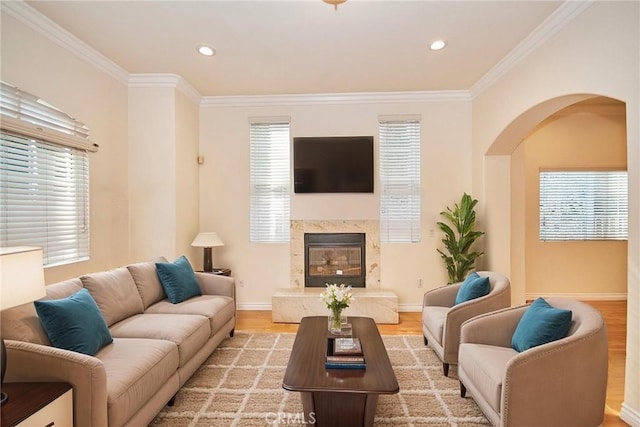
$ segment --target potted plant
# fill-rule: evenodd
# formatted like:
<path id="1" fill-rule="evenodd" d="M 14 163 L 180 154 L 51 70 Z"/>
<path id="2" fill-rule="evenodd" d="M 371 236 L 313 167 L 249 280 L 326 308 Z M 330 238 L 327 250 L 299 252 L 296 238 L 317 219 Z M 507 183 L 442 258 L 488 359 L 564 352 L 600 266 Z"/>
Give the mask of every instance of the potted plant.
<path id="1" fill-rule="evenodd" d="M 443 216 L 452 224 L 453 228 L 443 222 L 437 222 L 437 224 L 444 234 L 442 241 L 447 252 L 437 249 L 444 261 L 447 269 L 449 283 L 456 283 L 464 280 L 468 272 L 473 269 L 476 259 L 483 255 L 483 252 L 471 251 L 471 246 L 484 232 L 475 230 L 476 213 L 474 209 L 478 201 L 474 199 L 466 193 L 464 193 L 459 205 L 456 203 L 453 208 L 447 207 L 446 211 L 439 213 Z"/>

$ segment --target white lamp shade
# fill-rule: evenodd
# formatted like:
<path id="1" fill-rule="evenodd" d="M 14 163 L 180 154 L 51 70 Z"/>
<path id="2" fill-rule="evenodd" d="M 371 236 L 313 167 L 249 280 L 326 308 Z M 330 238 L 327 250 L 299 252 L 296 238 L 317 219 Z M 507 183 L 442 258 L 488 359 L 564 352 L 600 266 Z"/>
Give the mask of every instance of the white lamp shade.
<path id="1" fill-rule="evenodd" d="M 195 247 L 202 247 L 206 248 L 209 247 L 224 246 L 224 244 L 217 234 L 218 233 L 212 232 L 201 232 L 196 236 L 191 245 Z"/>
<path id="2" fill-rule="evenodd" d="M 9 247 L 0 249 L 0 310 L 17 306 L 31 302 L 46 296 L 43 265 L 43 249 L 34 247 Z"/>

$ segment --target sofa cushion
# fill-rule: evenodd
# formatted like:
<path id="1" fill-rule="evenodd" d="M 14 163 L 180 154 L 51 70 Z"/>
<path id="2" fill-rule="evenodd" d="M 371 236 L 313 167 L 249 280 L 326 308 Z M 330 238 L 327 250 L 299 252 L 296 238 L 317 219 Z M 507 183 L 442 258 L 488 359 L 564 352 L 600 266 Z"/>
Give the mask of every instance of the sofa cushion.
<path id="1" fill-rule="evenodd" d="M 52 345 L 44 329 L 33 304 L 30 303 L 1 311 L 1 336 L 5 339 L 27 342 L 43 345 Z M 45 286 L 47 296 L 40 300 L 59 299 L 64 298 L 77 292 L 83 288 L 82 283 L 79 278 L 75 278 Z"/>
<path id="2" fill-rule="evenodd" d="M 81 289 L 76 293 L 63 299 L 39 301 L 34 302 L 35 308 L 42 324 L 53 346 L 93 356 L 99 349 L 112 342 L 112 338 L 97 305 L 87 289 Z"/>
<path id="3" fill-rule="evenodd" d="M 177 304 L 173 304 L 166 300 L 161 301 L 147 308 L 145 313 L 154 314 L 187 314 L 200 315 L 210 319 L 211 336 L 217 332 L 230 320 L 235 316 L 235 304 L 233 299 L 229 297 L 216 295 L 201 295 Z"/>
<path id="4" fill-rule="evenodd" d="M 470 343 L 461 343 L 459 349 L 458 365 L 463 367 L 470 381 L 477 389 L 482 396 L 490 405 L 495 412 L 500 413 L 501 409 L 500 406 L 504 375 L 506 371 L 508 362 L 519 353 L 512 349 L 512 348 Z"/>
<path id="5" fill-rule="evenodd" d="M 182 256 L 172 263 L 163 263 L 165 262 L 155 263 L 160 281 L 169 300 L 175 304 L 186 300 L 194 296 L 198 296 L 202 294 L 194 273 L 193 269 L 186 257 Z"/>
<path id="6" fill-rule="evenodd" d="M 128 265 L 127 267 L 135 283 L 142 300 L 145 309 L 154 303 L 166 298 L 166 294 L 159 279 L 156 267 L 156 262 L 164 262 L 168 261 L 164 257 L 160 257 L 152 261 L 144 262 Z"/>
<path id="7" fill-rule="evenodd" d="M 455 301 L 455 305 L 463 303 L 480 297 L 488 294 L 491 288 L 490 284 L 490 280 L 488 276 L 480 276 L 475 272 L 473 272 L 464 280 L 457 293 Z"/>
<path id="8" fill-rule="evenodd" d="M 162 340 L 115 338 L 113 344 L 104 348 L 97 353 L 95 357 L 101 360 L 106 372 L 107 400 L 109 425 L 123 425 L 162 387 L 168 382 L 173 382 L 176 390 L 179 386 L 179 380 L 176 372 L 178 368 L 178 350 L 174 343 Z"/>
<path id="9" fill-rule="evenodd" d="M 422 319 L 423 323 L 429 330 L 434 337 L 436 337 L 438 343 L 442 346 L 442 342 L 444 326 L 447 314 L 451 310 L 450 307 L 432 306 L 423 307 Z"/>
<path id="10" fill-rule="evenodd" d="M 572 311 L 568 310 L 555 308 L 551 306 L 542 298 L 538 298 L 529 306 L 520 319 L 513 335 L 511 344 L 514 349 L 521 352 L 533 347 L 557 340 L 566 337 L 571 326 L 572 318 Z"/>
<path id="11" fill-rule="evenodd" d="M 179 354 L 179 366 L 183 366 L 187 362 L 201 349 L 208 340 L 210 336 L 209 320 L 205 316 L 172 314 L 139 314 L 123 320 L 111 326 L 110 330 L 113 338 L 144 338 L 164 340 L 172 342 L 177 346 Z"/>
<path id="12" fill-rule="evenodd" d="M 139 294 L 135 283 L 131 275 L 126 267 L 121 267 L 110 271 L 94 273 L 82 276 L 81 279 L 83 284 L 89 291 L 96 302 L 108 326 L 135 314 L 140 314 L 144 311 L 142 300 Z"/>

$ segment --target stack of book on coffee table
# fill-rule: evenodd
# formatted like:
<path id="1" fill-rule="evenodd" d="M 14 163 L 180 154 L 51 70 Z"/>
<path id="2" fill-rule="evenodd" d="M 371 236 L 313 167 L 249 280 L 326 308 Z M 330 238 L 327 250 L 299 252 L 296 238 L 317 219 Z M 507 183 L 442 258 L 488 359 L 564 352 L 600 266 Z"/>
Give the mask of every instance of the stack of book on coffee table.
<path id="1" fill-rule="evenodd" d="M 327 350 L 325 362 L 325 368 L 332 369 L 365 369 L 366 365 L 360 341 L 357 337 L 341 338 L 335 338 L 329 337 L 327 340 Z"/>

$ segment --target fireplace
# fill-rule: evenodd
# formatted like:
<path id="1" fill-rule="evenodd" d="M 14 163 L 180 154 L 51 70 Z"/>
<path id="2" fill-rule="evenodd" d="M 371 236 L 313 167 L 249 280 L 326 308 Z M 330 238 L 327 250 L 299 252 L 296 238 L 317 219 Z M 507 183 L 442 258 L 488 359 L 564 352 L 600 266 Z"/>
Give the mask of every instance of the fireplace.
<path id="1" fill-rule="evenodd" d="M 328 283 L 345 284 L 354 287 L 365 287 L 366 280 L 365 253 L 365 233 L 304 233 L 304 257 L 305 287 L 323 287 Z"/>

